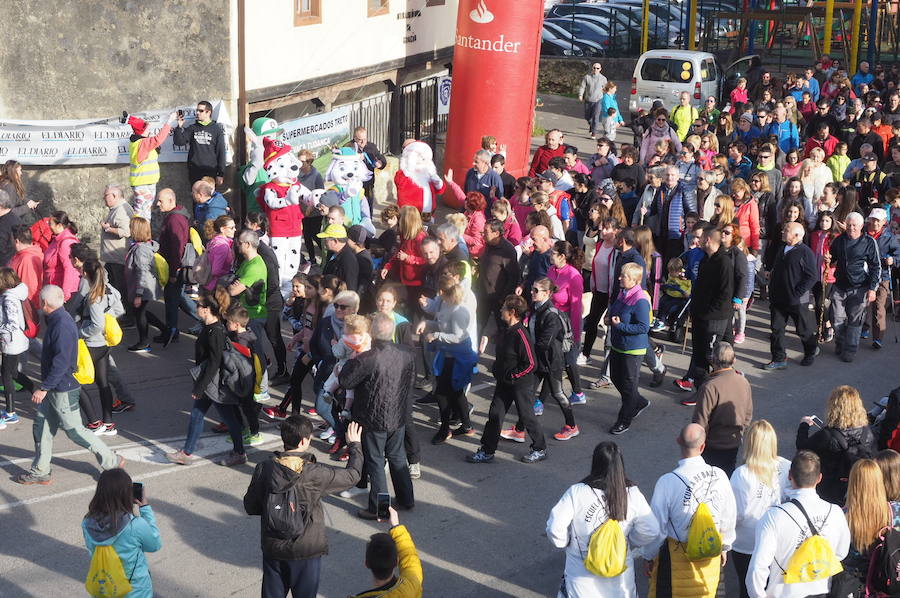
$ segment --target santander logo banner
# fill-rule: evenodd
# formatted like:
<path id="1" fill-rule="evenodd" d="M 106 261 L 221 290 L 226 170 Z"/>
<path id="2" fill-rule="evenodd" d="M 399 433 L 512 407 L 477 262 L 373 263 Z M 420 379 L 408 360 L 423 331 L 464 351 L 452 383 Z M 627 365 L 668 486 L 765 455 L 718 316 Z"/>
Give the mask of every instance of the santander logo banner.
<path id="1" fill-rule="evenodd" d="M 523 41 L 512 41 L 517 37 L 510 32 L 508 27 L 502 27 L 488 7 L 485 0 L 477 0 L 477 3 L 472 10 L 468 12 L 468 22 L 459 22 L 456 38 L 456 47 L 471 49 L 478 51 L 516 54 L 520 52 Z M 471 31 L 463 34 L 463 30 Z"/>
<path id="2" fill-rule="evenodd" d="M 484 0 L 480 0 L 477 6 L 469 14 L 471 20 L 476 23 L 483 24 L 489 23 L 494 20 L 494 15 L 489 11 Z"/>

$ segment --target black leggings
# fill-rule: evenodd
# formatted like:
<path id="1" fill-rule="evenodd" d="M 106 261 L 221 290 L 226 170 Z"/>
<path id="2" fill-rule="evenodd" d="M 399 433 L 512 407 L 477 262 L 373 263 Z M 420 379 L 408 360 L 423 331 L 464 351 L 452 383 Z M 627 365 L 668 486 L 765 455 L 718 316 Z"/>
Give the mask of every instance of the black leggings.
<path id="1" fill-rule="evenodd" d="M 96 347 L 88 347 L 89 352 L 93 362 L 95 371 L 95 383 L 98 389 L 103 422 L 108 423 L 112 423 L 112 410 L 113 396 L 108 377 L 109 361 L 109 347 L 106 345 Z"/>
<path id="2" fill-rule="evenodd" d="M 135 325 L 139 336 L 137 344 L 141 346 L 148 344 L 148 335 L 149 325 L 152 325 L 160 330 L 161 334 L 166 331 L 165 326 L 161 320 L 151 312 L 149 312 L 148 308 L 151 302 L 142 298 L 140 307 L 134 308 Z"/>
<path id="3" fill-rule="evenodd" d="M 286 369 L 287 353 L 286 348 L 281 331 L 280 316 L 280 310 L 268 310 L 265 325 L 265 333 L 273 348 L 277 366 L 277 372 L 282 374 Z"/>
<path id="4" fill-rule="evenodd" d="M 446 434 L 449 430 L 453 407 L 458 408 L 462 428 L 467 429 L 471 428 L 468 405 L 464 389 L 457 390 L 452 387 L 452 376 L 455 359 L 446 357 L 440 374 L 437 378 L 436 391 L 440 412 L 440 433 Z"/>
<path id="5" fill-rule="evenodd" d="M 18 372 L 19 355 L 2 354 L 2 365 L 0 365 L 0 378 L 2 381 L 6 403 L 6 409 L 7 413 L 15 413 L 14 400 L 15 387 L 13 383 L 17 382 L 22 385 L 24 389 L 30 392 L 33 390 L 33 384 L 29 378 L 22 372 Z"/>
<path id="6" fill-rule="evenodd" d="M 602 314 L 606 311 L 609 301 L 608 293 L 593 291 L 592 295 L 590 309 L 584 324 L 584 344 L 582 349 L 582 353 L 585 357 L 589 357 L 597 336 L 598 328 Z"/>
<path id="7" fill-rule="evenodd" d="M 302 409 L 301 405 L 302 393 L 302 382 L 313 366 L 311 361 L 308 365 L 303 363 L 301 355 L 295 362 L 291 375 L 290 384 L 281 402 L 278 407 L 279 410 L 286 411 L 288 406 L 291 405 L 291 412 L 295 414 L 300 413 Z"/>
<path id="8" fill-rule="evenodd" d="M 240 415 L 242 414 L 247 423 L 251 435 L 255 435 L 259 434 L 260 425 L 259 422 L 259 414 L 262 406 L 251 397 L 242 401 L 239 407 L 240 413 L 236 414 L 236 418 L 240 421 Z"/>
<path id="9" fill-rule="evenodd" d="M 542 402 L 546 403 L 549 394 L 557 402 L 564 416 L 565 424 L 569 426 L 575 426 L 575 422 L 571 406 L 563 390 L 562 381 L 562 372 L 554 372 L 552 373 L 544 373 L 538 374 L 538 382 L 541 386 L 540 395 Z M 516 429 L 520 429 L 518 424 Z"/>

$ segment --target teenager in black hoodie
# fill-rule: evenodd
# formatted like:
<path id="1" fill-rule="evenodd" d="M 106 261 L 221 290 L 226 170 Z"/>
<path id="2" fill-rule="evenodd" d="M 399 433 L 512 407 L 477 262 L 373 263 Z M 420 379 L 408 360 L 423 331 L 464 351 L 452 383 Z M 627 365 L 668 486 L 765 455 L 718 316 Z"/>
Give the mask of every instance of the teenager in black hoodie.
<path id="1" fill-rule="evenodd" d="M 196 122 L 185 128 L 183 115 L 179 115 L 177 121 L 178 125 L 174 130 L 173 144 L 177 146 L 188 146 L 188 152 L 187 165 L 191 185 L 205 176 L 215 177 L 216 185 L 222 185 L 224 181 L 224 171 L 226 163 L 226 144 L 223 127 L 212 119 L 212 104 L 207 101 L 200 101 L 196 109 Z"/>

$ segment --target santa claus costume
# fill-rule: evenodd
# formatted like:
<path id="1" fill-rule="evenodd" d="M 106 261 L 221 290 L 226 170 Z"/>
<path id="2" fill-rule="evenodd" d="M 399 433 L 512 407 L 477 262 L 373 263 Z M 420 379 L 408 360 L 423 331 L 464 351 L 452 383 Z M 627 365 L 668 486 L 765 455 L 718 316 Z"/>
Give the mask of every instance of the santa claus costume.
<path id="1" fill-rule="evenodd" d="M 432 149 L 424 142 L 416 141 L 407 145 L 403 150 L 400 160 L 400 167 L 394 178 L 397 191 L 398 206 L 402 207 L 408 205 L 416 208 L 421 214 L 424 221 L 429 221 L 437 207 L 437 196 L 445 191 L 445 183 L 437 174 L 433 159 Z"/>

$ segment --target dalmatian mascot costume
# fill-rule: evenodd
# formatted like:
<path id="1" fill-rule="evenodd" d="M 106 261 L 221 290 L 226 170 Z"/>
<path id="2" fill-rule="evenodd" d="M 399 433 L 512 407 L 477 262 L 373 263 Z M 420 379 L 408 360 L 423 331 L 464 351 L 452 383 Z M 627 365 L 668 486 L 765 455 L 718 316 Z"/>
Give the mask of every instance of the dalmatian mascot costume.
<path id="1" fill-rule="evenodd" d="M 400 167 L 394 178 L 397 191 L 398 206 L 403 207 L 408 205 L 416 208 L 421 214 L 425 222 L 430 221 L 437 206 L 437 196 L 445 191 L 445 182 L 438 176 L 434 162 L 432 149 L 426 143 L 419 141 L 413 141 L 404 147 L 400 160 Z"/>
<path id="2" fill-rule="evenodd" d="M 263 138 L 264 156 L 264 170 L 270 181 L 259 186 L 256 197 L 257 204 L 269 219 L 269 236 L 271 246 L 278 259 L 280 286 L 283 296 L 288 297 L 291 291 L 291 280 L 298 270 L 301 263 L 302 225 L 303 214 L 301 204 L 309 205 L 315 201 L 311 191 L 298 182 L 300 167 L 299 159 L 293 154 L 289 145 L 277 140 Z"/>
<path id="3" fill-rule="evenodd" d="M 375 236 L 375 231 L 368 203 L 365 197 L 363 189 L 363 183 L 369 180 L 373 175 L 363 162 L 362 155 L 357 153 L 351 148 L 344 147 L 334 150 L 332 161 L 326 173 L 326 192 L 320 196 L 319 210 L 325 215 L 331 206 L 341 206 L 345 212 L 345 224 L 347 228 L 354 225 L 361 225 L 370 236 Z"/>

